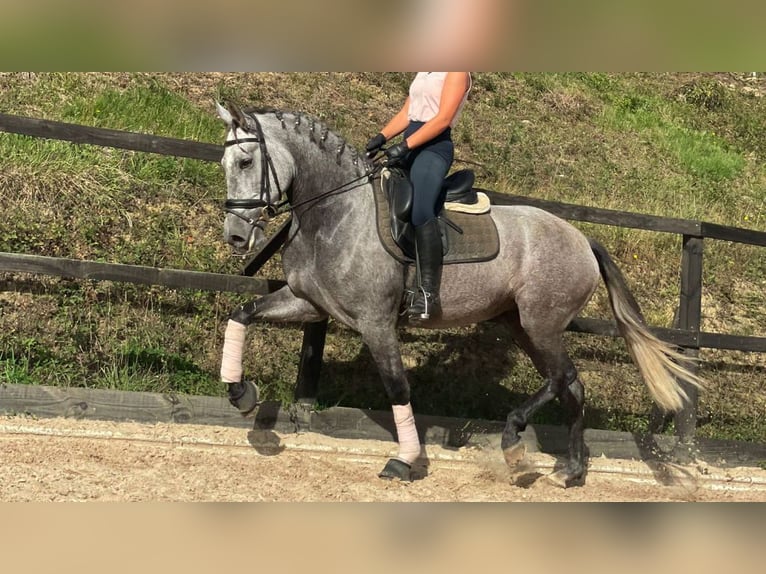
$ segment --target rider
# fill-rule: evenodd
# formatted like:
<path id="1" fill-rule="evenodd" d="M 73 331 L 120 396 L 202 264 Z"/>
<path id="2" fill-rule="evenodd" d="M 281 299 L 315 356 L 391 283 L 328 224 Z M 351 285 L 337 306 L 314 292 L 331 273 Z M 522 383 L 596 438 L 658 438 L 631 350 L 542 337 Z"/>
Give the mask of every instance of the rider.
<path id="1" fill-rule="evenodd" d="M 368 157 L 377 154 L 387 141 L 404 132 L 403 141 L 385 150 L 388 166 L 401 166 L 408 169 L 413 187 L 413 203 L 411 220 L 416 236 L 416 253 L 419 282 L 417 291 L 407 312 L 410 320 L 427 320 L 432 313 L 438 312 L 442 265 L 443 261 L 441 235 L 436 217 L 442 206 L 441 188 L 454 159 L 454 147 L 451 137 L 451 129 L 457 121 L 471 88 L 470 72 L 418 72 L 410 86 L 409 93 L 402 108 L 366 146 Z"/>

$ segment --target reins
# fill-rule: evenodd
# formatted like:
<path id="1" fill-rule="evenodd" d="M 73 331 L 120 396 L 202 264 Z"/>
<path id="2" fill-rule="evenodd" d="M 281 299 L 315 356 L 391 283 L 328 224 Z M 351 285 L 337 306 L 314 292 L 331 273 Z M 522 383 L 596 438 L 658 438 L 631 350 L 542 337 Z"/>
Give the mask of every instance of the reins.
<path id="1" fill-rule="evenodd" d="M 268 150 L 260 123 L 256 118 L 251 116 L 255 123 L 256 129 L 255 137 L 240 139 L 236 136 L 237 128 L 233 129 L 234 139 L 224 142 L 224 148 L 245 143 L 258 143 L 262 159 L 261 164 L 261 186 L 259 198 L 245 199 L 227 199 L 224 204 L 224 211 L 241 219 L 254 227 L 258 227 L 277 215 L 293 211 L 297 208 L 323 199 L 332 195 L 348 192 L 373 179 L 383 166 L 379 160 L 372 160 L 372 167 L 363 174 L 339 186 L 308 199 L 293 204 L 288 196 L 274 204 L 270 201 L 271 193 L 271 181 L 269 177 L 269 170 L 273 177 L 280 199 L 283 194 L 272 158 Z M 256 220 L 245 216 L 235 210 L 247 210 L 262 208 L 261 216 Z"/>
<path id="2" fill-rule="evenodd" d="M 373 163 L 373 168 L 360 176 L 349 181 L 337 187 L 322 193 L 315 197 L 293 204 L 289 204 L 287 209 L 284 210 L 284 212 L 290 211 L 307 204 L 318 201 L 335 194 L 345 193 L 363 185 L 362 181 L 364 180 L 371 181 L 375 175 L 379 172 L 382 167 L 381 163 Z M 286 202 L 280 202 L 280 205 L 284 203 Z"/>

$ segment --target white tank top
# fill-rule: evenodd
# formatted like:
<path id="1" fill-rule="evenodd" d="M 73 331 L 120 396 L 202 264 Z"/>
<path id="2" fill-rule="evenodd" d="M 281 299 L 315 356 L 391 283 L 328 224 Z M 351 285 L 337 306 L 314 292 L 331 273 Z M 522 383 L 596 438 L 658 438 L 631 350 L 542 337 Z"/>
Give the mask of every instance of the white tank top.
<path id="1" fill-rule="evenodd" d="M 432 119 L 438 114 L 443 86 L 448 72 L 418 72 L 411 84 L 409 89 L 410 103 L 407 117 L 411 121 L 426 122 Z M 471 88 L 472 81 L 469 73 L 469 85 L 450 127 L 454 127 L 458 120 Z"/>

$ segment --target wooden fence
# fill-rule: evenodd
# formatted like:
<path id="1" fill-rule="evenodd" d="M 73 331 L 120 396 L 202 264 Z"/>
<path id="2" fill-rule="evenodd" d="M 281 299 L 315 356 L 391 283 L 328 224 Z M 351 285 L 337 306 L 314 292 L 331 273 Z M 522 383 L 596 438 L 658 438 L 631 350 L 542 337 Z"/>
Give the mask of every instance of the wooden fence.
<path id="1" fill-rule="evenodd" d="M 704 332 L 700 331 L 702 311 L 703 257 L 705 240 L 718 240 L 766 247 L 766 233 L 704 222 L 685 220 L 586 207 L 486 191 L 495 205 L 523 204 L 539 207 L 568 220 L 682 235 L 679 305 L 674 328 L 651 328 L 656 335 L 696 356 L 700 348 L 708 348 L 766 353 L 766 338 Z M 281 281 L 257 279 L 252 277 L 282 246 L 287 236 L 289 221 L 283 224 L 259 252 L 247 263 L 241 276 L 104 263 L 18 254 L 0 253 L 0 271 L 157 285 L 166 287 L 247 293 L 261 295 L 273 292 L 285 283 Z M 219 161 L 224 150 L 220 145 L 69 124 L 60 122 L 0 114 L 0 131 L 23 135 L 208 161 Z M 317 394 L 327 326 L 325 322 L 305 325 L 295 397 L 297 402 L 310 402 Z M 691 400 L 684 410 L 676 415 L 676 430 L 683 443 L 693 439 L 697 417 L 697 395 L 689 388 Z M 570 331 L 614 337 L 619 336 L 615 323 L 597 319 L 577 317 L 569 326 Z"/>

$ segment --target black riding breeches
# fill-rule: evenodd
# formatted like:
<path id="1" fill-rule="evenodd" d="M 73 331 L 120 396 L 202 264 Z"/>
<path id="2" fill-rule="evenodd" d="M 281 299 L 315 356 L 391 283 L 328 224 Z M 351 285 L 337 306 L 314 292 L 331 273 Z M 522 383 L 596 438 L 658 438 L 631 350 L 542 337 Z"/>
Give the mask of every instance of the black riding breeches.
<path id="1" fill-rule="evenodd" d="M 441 210 L 444 200 L 441 194 L 444 180 L 452 164 L 454 157 L 454 147 L 451 137 L 451 129 L 447 130 L 426 144 L 417 148 L 411 152 L 407 160 L 410 173 L 410 179 L 413 186 L 413 206 L 411 218 L 412 224 L 416 226 L 422 225 L 434 218 Z M 416 122 L 411 122 L 404 134 L 406 139 L 424 124 Z"/>

